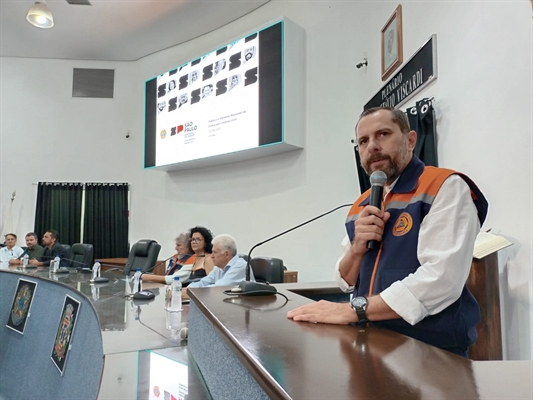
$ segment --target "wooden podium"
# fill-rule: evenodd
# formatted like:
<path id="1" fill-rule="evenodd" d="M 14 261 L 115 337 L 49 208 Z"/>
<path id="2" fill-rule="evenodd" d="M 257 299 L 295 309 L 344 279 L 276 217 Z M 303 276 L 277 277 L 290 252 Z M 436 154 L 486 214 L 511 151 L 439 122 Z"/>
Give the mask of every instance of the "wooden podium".
<path id="1" fill-rule="evenodd" d="M 473 360 L 502 360 L 502 345 L 499 290 L 499 281 L 498 260 L 497 251 L 481 259 L 473 259 L 471 270 L 467 282 L 467 287 L 479 303 L 481 314 L 481 321 L 477 326 L 478 338 L 476 342 L 469 350 L 469 358 Z"/>

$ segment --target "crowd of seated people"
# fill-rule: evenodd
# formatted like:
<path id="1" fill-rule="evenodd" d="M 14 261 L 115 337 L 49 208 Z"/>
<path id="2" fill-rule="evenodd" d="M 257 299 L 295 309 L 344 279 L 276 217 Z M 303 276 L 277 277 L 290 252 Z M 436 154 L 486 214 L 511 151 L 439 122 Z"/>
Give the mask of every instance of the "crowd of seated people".
<path id="1" fill-rule="evenodd" d="M 187 232 L 181 233 L 176 239 L 176 244 L 175 248 L 177 252 L 170 260 L 164 276 L 144 274 L 143 281 L 151 281 L 160 283 L 171 284 L 175 277 L 178 276 L 183 284 L 201 279 L 209 274 L 214 269 L 214 263 L 211 256 L 213 236 L 210 230 L 204 227 L 198 226 L 192 228 Z"/>
<path id="2" fill-rule="evenodd" d="M 149 274 L 143 274 L 143 280 L 170 285 L 177 275 L 184 286 L 198 287 L 230 285 L 237 284 L 245 278 L 245 272 L 246 262 L 238 257 L 235 241 L 230 235 L 220 235 L 214 238 L 210 230 L 201 226 L 197 226 L 179 235 L 176 239 L 176 254 L 170 259 L 164 276 Z"/>
<path id="3" fill-rule="evenodd" d="M 229 285 L 237 284 L 245 278 L 246 262 L 238 256 L 235 241 L 230 235 L 219 235 L 214 239 L 210 230 L 201 226 L 195 226 L 188 231 L 179 234 L 175 241 L 176 254 L 172 256 L 165 270 L 165 275 L 143 274 L 143 280 L 161 283 L 169 285 L 177 276 L 185 287 L 190 283 L 197 287 Z M 17 238 L 15 234 L 6 234 L 6 246 L 0 250 L 0 259 L 12 265 L 17 265 L 21 263 L 21 259 L 27 251 L 30 265 L 41 266 L 47 266 L 54 255 L 60 253 L 61 258 L 67 261 L 65 251 L 57 241 L 59 234 L 53 230 L 49 230 L 44 235 L 42 241 L 44 248 L 39 245 L 36 234 L 31 232 L 26 235 L 27 248 L 23 249 L 16 245 Z"/>

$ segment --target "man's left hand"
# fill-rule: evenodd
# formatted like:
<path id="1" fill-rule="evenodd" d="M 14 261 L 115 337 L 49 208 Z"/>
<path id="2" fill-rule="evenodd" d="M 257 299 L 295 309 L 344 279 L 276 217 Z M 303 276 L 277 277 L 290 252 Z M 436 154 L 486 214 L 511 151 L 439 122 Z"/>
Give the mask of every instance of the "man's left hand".
<path id="1" fill-rule="evenodd" d="M 296 321 L 305 321 L 315 323 L 337 324 L 343 325 L 359 321 L 356 314 L 349 303 L 336 303 L 322 300 L 318 302 L 305 305 L 290 311 L 287 313 L 287 317 Z"/>

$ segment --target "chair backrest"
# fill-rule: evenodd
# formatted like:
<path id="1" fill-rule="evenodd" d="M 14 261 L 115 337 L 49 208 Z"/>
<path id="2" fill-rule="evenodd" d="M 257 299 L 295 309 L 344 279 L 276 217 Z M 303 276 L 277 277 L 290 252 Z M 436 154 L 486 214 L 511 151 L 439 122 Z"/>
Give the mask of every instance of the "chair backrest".
<path id="1" fill-rule="evenodd" d="M 250 262 L 251 267 L 255 278 L 257 282 L 280 283 L 284 283 L 284 269 L 283 260 L 278 258 L 264 257 L 254 257 Z"/>
<path id="2" fill-rule="evenodd" d="M 138 268 L 140 268 L 142 272 L 150 272 L 154 269 L 161 247 L 155 240 L 145 239 L 147 240 L 141 240 L 134 244 L 131 249 L 129 254 L 128 259 L 123 271 L 124 275 L 128 275 L 133 272 Z"/>
<path id="3" fill-rule="evenodd" d="M 93 258 L 94 250 L 92 244 L 76 243 L 71 246 L 70 251 L 71 266 L 78 268 L 91 268 L 93 263 Z"/>
<path id="4" fill-rule="evenodd" d="M 66 250 L 66 254 L 69 254 L 69 258 L 73 258 L 71 257 L 70 256 L 70 252 L 71 246 L 67 244 L 61 244 L 62 247 Z M 69 260 L 65 265 L 71 268 L 72 264 Z M 63 266 L 63 263 L 60 265 Z"/>
<path id="5" fill-rule="evenodd" d="M 246 261 L 248 261 L 249 258 L 248 255 L 239 253 L 238 256 Z"/>

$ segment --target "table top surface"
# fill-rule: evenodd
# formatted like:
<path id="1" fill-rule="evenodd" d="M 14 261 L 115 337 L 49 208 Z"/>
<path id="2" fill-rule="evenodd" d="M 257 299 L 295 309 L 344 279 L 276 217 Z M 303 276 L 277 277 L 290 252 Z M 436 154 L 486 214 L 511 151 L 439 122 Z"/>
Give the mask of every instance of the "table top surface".
<path id="1" fill-rule="evenodd" d="M 334 283 L 293 283 L 276 285 L 277 289 L 289 298 L 288 302 L 280 296 L 229 298 L 221 288 L 188 289 L 191 299 L 211 322 L 222 338 L 269 395 L 274 398 L 388 398 L 527 399 L 533 398 L 533 361 L 471 361 L 387 330 L 369 327 L 340 326 L 294 322 L 286 318 L 287 311 L 312 301 L 303 296 L 334 293 L 339 290 Z M 112 398 L 124 390 L 124 380 L 130 381 L 138 391 L 138 399 L 148 395 L 149 367 L 145 369 L 147 349 L 188 366 L 192 378 L 201 376 L 192 367 L 185 343 L 177 337 L 178 329 L 170 330 L 171 314 L 165 310 L 164 284 L 145 283 L 144 288 L 152 290 L 157 296 L 150 302 L 138 302 L 125 298 L 131 292 L 132 282 L 119 271 L 106 271 L 101 275 L 110 278 L 108 283 L 93 285 L 89 283 L 91 275 L 72 270 L 67 274 L 51 275 L 48 267 L 28 269 L 3 265 L 0 268 L 57 281 L 73 287 L 88 297 L 96 309 L 101 324 L 106 364 L 99 399 Z M 199 390 L 198 398 L 209 398 L 199 377 L 189 381 L 190 390 Z M 184 305 L 178 324 L 186 327 L 188 316 L 188 305 Z M 124 369 L 124 364 L 137 363 L 137 368 Z"/>
<path id="2" fill-rule="evenodd" d="M 493 361 L 475 362 L 388 330 L 371 327 L 342 326 L 296 322 L 286 318 L 287 311 L 312 301 L 300 295 L 299 287 L 311 293 L 314 285 L 296 284 L 276 284 L 277 289 L 288 297 L 289 302 L 280 296 L 248 297 L 231 298 L 223 294 L 221 288 L 188 289 L 191 300 L 209 320 L 221 337 L 271 398 L 322 398 L 355 399 L 384 398 L 407 399 L 417 398 L 432 399 L 448 398 L 461 399 L 533 399 L 533 361 Z M 322 290 L 319 283 L 314 289 Z"/>
<path id="3" fill-rule="evenodd" d="M 69 269 L 69 273 L 61 274 L 50 274 L 50 267 L 44 267 L 23 269 L 17 266 L 8 268 L 4 265 L 5 269 L 31 276 L 54 280 L 74 288 L 89 298 L 97 312 L 101 327 L 103 340 L 104 355 L 149 349 L 167 348 L 187 344 L 178 337 L 179 329 L 186 326 L 189 307 L 185 303 L 181 313 L 171 313 L 165 309 L 165 285 L 154 283 L 144 283 L 143 289 L 150 289 L 155 295 L 155 299 L 148 301 L 142 301 L 132 300 L 127 297 L 132 291 L 132 283 L 131 278 L 125 276 L 119 271 L 103 271 L 100 275 L 109 279 L 108 283 L 93 284 L 89 282 L 92 274 L 80 272 L 73 268 Z M 170 329 L 172 321 L 175 329 Z"/>

